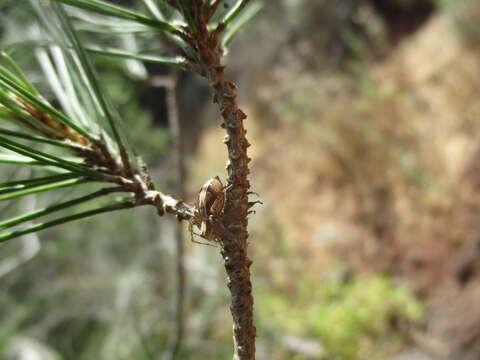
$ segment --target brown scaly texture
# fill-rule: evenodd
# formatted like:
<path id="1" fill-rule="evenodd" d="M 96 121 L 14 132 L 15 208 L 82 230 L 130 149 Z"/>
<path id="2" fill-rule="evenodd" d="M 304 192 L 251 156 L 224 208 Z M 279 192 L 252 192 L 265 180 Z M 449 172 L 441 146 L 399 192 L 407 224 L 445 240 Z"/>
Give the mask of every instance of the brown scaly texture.
<path id="1" fill-rule="evenodd" d="M 249 189 L 250 185 L 248 179 L 250 160 L 247 155 L 247 149 L 250 145 L 246 138 L 246 132 L 243 122 L 246 118 L 245 114 L 239 109 L 236 100 L 236 85 L 225 79 L 224 68 L 221 64 L 222 51 L 218 43 L 218 37 L 223 28 L 221 23 L 215 32 L 209 33 L 206 26 L 210 14 L 205 14 L 199 7 L 195 13 L 197 28 L 194 34 L 190 34 L 190 43 L 196 54 L 195 58 L 191 64 L 191 69 L 206 77 L 214 93 L 214 102 L 218 104 L 223 120 L 222 127 L 226 129 L 227 134 L 224 141 L 228 149 L 228 153 L 226 199 L 224 210 L 220 220 L 224 229 L 218 236 L 222 248 L 221 252 L 228 277 L 228 286 L 231 293 L 231 303 L 230 308 L 233 319 L 233 334 L 235 345 L 234 360 L 255 360 L 255 340 L 256 330 L 253 323 L 253 306 L 252 285 L 250 279 L 250 267 L 252 263 L 247 254 L 248 236 L 247 226 L 249 209 L 251 205 L 248 200 Z"/>
<path id="2" fill-rule="evenodd" d="M 252 288 L 249 269 L 252 262 L 247 256 L 248 236 L 247 230 L 249 205 L 248 198 L 248 192 L 250 185 L 247 177 L 249 172 L 248 164 L 250 160 L 247 155 L 247 148 L 249 144 L 245 136 L 246 132 L 242 122 L 246 117 L 236 104 L 235 89 L 233 83 L 224 80 L 222 67 L 217 67 L 210 80 L 215 80 L 215 94 L 221 110 L 227 135 L 224 140 L 228 148 L 229 159 L 227 167 L 228 174 L 225 209 L 222 219 L 226 232 L 221 236 L 222 254 L 229 281 L 228 286 L 231 293 L 231 311 L 234 319 L 235 359 L 255 359 L 255 328 L 253 324 L 253 305 Z"/>

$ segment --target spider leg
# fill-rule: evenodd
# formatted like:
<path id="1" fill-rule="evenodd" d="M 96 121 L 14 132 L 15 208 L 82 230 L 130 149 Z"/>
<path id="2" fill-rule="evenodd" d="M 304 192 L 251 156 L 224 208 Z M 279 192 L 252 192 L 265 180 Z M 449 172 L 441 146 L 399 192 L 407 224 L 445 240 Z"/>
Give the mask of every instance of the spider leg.
<path id="1" fill-rule="evenodd" d="M 204 242 L 196 241 L 194 237 L 195 236 L 202 238 L 203 238 L 200 234 L 196 233 L 192 230 L 191 233 L 191 240 L 194 244 L 195 243 L 208 246 L 216 247 L 218 247 L 209 243 Z"/>

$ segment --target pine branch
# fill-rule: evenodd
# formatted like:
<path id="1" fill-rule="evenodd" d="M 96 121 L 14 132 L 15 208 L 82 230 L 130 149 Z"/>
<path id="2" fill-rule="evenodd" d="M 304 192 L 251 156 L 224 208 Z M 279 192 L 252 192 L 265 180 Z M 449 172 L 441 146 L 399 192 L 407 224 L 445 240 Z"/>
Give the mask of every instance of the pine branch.
<path id="1" fill-rule="evenodd" d="M 196 52 L 196 59 L 190 62 L 190 69 L 205 77 L 208 81 L 214 95 L 214 101 L 217 105 L 223 120 L 222 126 L 227 133 L 224 142 L 227 146 L 228 156 L 227 171 L 228 175 L 223 212 L 219 215 L 217 220 L 221 225 L 214 229 L 214 237 L 221 243 L 221 252 L 228 277 L 228 285 L 231 295 L 231 303 L 230 308 L 233 318 L 234 360 L 255 360 L 255 341 L 256 331 L 253 321 L 253 306 L 252 285 L 250 279 L 250 267 L 252 263 L 247 254 L 248 240 L 249 235 L 247 230 L 249 210 L 253 204 L 249 203 L 248 198 L 250 184 L 248 179 L 250 159 L 247 154 L 247 149 L 250 145 L 246 137 L 246 131 L 243 122 L 247 117 L 238 106 L 236 99 L 236 84 L 226 79 L 224 74 L 225 68 L 221 62 L 223 52 L 220 42 L 220 37 L 225 27 L 225 23 L 220 23 L 214 31 L 208 31 L 208 16 L 197 15 L 197 20 L 195 30 L 188 33 L 192 50 Z M 239 1 L 236 6 L 224 21 L 230 22 L 238 14 L 248 1 Z"/>
<path id="2" fill-rule="evenodd" d="M 147 170 L 138 171 L 124 162 L 119 162 L 111 152 L 104 138 L 85 137 L 79 132 L 81 128 L 75 125 L 74 121 L 48 104 L 28 81 L 14 61 L 8 56 L 8 62 L 11 72 L 0 64 L 0 115 L 36 134 L 14 130 L 0 128 L 0 146 L 19 155 L 0 154 L 0 162 L 22 165 L 36 165 L 45 169 L 58 168 L 64 173 L 32 179 L 14 180 L 0 183 L 0 200 L 8 200 L 34 194 L 82 184 L 89 181 L 109 182 L 119 185 L 112 190 L 108 189 L 41 209 L 3 221 L 0 226 L 5 228 L 70 207 L 75 206 L 113 191 L 129 192 L 134 199 L 128 206 L 132 207 L 147 205 L 154 205 L 162 215 L 166 212 L 175 214 L 179 219 L 187 220 L 193 216 L 193 209 L 182 202 L 155 190 L 153 184 L 146 174 Z M 117 205 L 113 207 L 107 207 L 59 219 L 43 224 L 37 224 L 22 230 L 0 235 L 0 239 L 9 239 L 59 224 L 68 222 L 88 216 L 117 209 Z M 65 88 L 72 88 L 71 80 L 60 77 L 46 53 L 42 53 L 43 67 L 48 70 L 50 80 L 55 81 L 59 93 L 64 85 L 60 81 L 68 81 Z M 16 140 L 24 140 L 51 145 L 71 152 L 78 156 L 74 161 L 63 154 L 54 155 L 49 151 L 42 151 L 30 145 L 26 145 Z M 90 66 L 90 60 L 78 42 L 74 50 L 82 53 L 83 61 L 79 65 Z M 77 106 L 81 103 L 75 98 L 70 98 L 64 103 Z M 61 57 L 57 57 L 56 66 L 68 66 Z M 94 71 L 90 68 L 91 83 L 96 83 Z M 70 33 L 70 39 L 74 38 L 74 30 L 65 23 Z M 103 102 L 104 110 L 108 111 L 107 103 Z M 117 145 L 123 146 L 117 136 Z M 52 55 L 59 54 L 52 50 Z M 100 92 L 98 85 L 96 95 Z M 69 21 L 64 17 L 64 23 Z M 77 94 L 71 90 L 72 95 Z"/>
<path id="3" fill-rule="evenodd" d="M 36 180 L 29 183 L 22 180 L 4 183 L 4 196 L 20 195 L 76 184 L 86 180 L 96 180 L 118 184 L 116 190 L 130 194 L 131 201 L 122 200 L 107 206 L 82 212 L 0 235 L 0 242 L 22 235 L 98 214 L 145 205 L 153 205 L 160 215 L 170 213 L 199 227 L 206 239 L 220 242 L 231 298 L 230 310 L 233 318 L 234 360 L 255 360 L 255 330 L 253 322 L 253 302 L 250 268 L 252 262 L 247 255 L 248 237 L 248 215 L 253 204 L 248 201 L 250 185 L 248 177 L 250 159 L 247 154 L 248 142 L 243 121 L 247 118 L 237 103 L 236 85 L 225 78 L 225 68 L 222 64 L 223 47 L 258 10 L 246 11 L 249 0 L 239 0 L 223 17 L 219 16 L 221 0 L 165 0 L 183 16 L 184 24 L 174 25 L 165 20 L 151 1 L 143 0 L 153 16 L 149 17 L 102 0 L 53 0 L 52 8 L 68 41 L 62 40 L 62 51 L 68 52 L 73 48 L 82 79 L 86 78 L 92 100 L 108 121 L 113 134 L 113 142 L 119 149 L 121 162 L 111 152 L 109 139 L 103 139 L 99 133 L 94 135 L 43 100 L 13 65 L 9 71 L 0 65 L 0 117 L 9 117 L 33 131 L 37 137 L 24 137 L 21 132 L 4 133 L 0 138 L 0 145 L 22 156 L 15 158 L 0 156 L 0 162 L 12 162 L 43 166 L 55 166 L 66 170 L 77 177 L 57 182 Z M 214 94 L 214 100 L 223 119 L 222 127 L 226 130 L 225 142 L 228 154 L 227 175 L 227 186 L 223 189 L 219 178 L 214 179 L 203 188 L 196 208 L 156 190 L 146 168 L 138 169 L 132 167 L 117 123 L 98 83 L 98 79 L 87 52 L 95 52 L 106 55 L 182 66 L 206 78 Z M 185 58 L 164 58 L 160 56 L 149 56 L 120 50 L 87 48 L 80 41 L 70 19 L 63 8 L 62 3 L 106 16 L 129 21 L 161 31 L 171 42 Z M 79 164 L 49 153 L 30 148 L 9 138 L 17 137 L 35 141 L 45 138 L 55 140 L 49 145 L 60 145 L 54 142 L 69 140 L 80 147 L 70 150 L 83 159 L 83 163 Z M 97 192 L 86 196 L 24 214 L 0 223 L 0 227 L 8 227 L 82 203 L 106 194 Z M 51 79 L 60 83 L 61 75 L 51 71 Z M 213 18 L 222 19 L 215 24 Z M 45 62 L 47 68 L 52 64 Z"/>

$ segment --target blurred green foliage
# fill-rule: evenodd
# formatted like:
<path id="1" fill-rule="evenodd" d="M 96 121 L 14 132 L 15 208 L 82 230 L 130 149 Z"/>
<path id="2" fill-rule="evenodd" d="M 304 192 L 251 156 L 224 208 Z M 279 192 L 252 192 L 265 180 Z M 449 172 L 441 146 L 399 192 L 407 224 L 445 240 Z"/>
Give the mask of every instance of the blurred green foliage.
<path id="1" fill-rule="evenodd" d="M 346 281 L 334 277 L 314 283 L 310 280 L 299 279 L 298 290 L 290 295 L 272 292 L 258 292 L 256 298 L 259 327 L 273 330 L 277 333 L 289 334 L 317 339 L 325 348 L 325 359 L 378 359 L 399 349 L 406 338 L 406 330 L 408 326 L 421 320 L 424 312 L 423 306 L 407 288 L 401 285 L 395 285 L 387 276 L 375 275 L 363 276 Z"/>
<path id="2" fill-rule="evenodd" d="M 103 59 L 99 63 L 99 67 L 106 85 L 105 89 L 114 102 L 116 107 L 125 121 L 125 128 L 134 141 L 135 146 L 144 159 L 149 164 L 155 164 L 159 157 L 167 155 L 169 146 L 168 129 L 154 124 L 154 119 L 152 114 L 147 110 L 142 108 L 139 101 L 138 95 L 141 90 L 145 91 L 142 83 L 125 75 L 124 68 L 112 66 L 113 62 Z"/>

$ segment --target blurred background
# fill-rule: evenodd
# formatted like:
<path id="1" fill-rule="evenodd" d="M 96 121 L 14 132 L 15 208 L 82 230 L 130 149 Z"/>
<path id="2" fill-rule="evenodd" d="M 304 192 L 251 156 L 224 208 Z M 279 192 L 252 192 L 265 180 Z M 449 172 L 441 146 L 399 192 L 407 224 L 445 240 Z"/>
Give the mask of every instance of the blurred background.
<path id="1" fill-rule="evenodd" d="M 227 58 L 229 75 L 239 86 L 239 103 L 246 113 L 252 161 L 251 183 L 263 203 L 250 218 L 258 359 L 401 360 L 478 360 L 480 354 L 480 0 L 279 0 L 265 2 L 264 7 L 232 43 Z M 2 247 L 0 259 L 0 358 L 14 360 L 161 359 L 175 327 L 176 275 L 175 220 L 158 217 L 148 208 L 103 215 L 22 238 Z M 125 127 L 152 171 L 159 190 L 175 193 L 177 182 L 168 118 L 169 103 L 166 89 L 150 79 L 162 79 L 171 70 L 157 65 L 127 64 L 95 57 L 103 84 L 125 121 Z M 177 359 L 231 359 L 232 343 L 228 292 L 219 248 L 192 243 L 185 225 L 186 307 L 185 330 Z M 177 97 L 185 164 L 185 199 L 192 203 L 202 183 L 217 174 L 224 180 L 226 158 L 222 128 L 204 80 L 190 74 L 178 73 Z M 0 5 L 0 41 L 7 45 L 29 37 L 31 16 L 27 1 L 3 0 Z M 40 88 L 43 83 L 30 48 L 13 54 Z M 86 33 L 86 38 L 101 42 L 101 35 Z M 134 1 L 118 1 L 119 5 L 134 6 Z"/>

